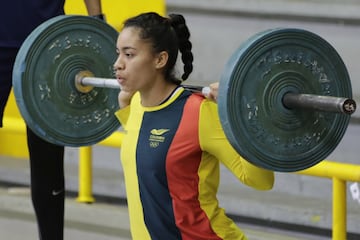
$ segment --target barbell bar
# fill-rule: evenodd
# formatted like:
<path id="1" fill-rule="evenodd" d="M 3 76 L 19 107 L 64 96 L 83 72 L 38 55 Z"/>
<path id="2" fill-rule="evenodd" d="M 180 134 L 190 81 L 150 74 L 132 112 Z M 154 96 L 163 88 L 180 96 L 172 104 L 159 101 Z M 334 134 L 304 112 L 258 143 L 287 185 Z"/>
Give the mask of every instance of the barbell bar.
<path id="1" fill-rule="evenodd" d="M 253 36 L 246 41 L 235 51 L 226 64 L 219 82 L 219 96 L 217 100 L 220 121 L 226 136 L 235 150 L 249 161 L 258 166 L 275 171 L 288 172 L 306 169 L 320 162 L 334 150 L 345 134 L 351 115 L 356 110 L 356 104 L 352 97 L 351 82 L 345 65 L 335 49 L 321 37 L 307 30 L 287 28 L 268 29 Z M 117 57 L 115 49 L 118 32 L 105 22 L 94 18 L 72 15 L 74 16 L 58 16 L 43 23 L 30 34 L 21 47 L 15 61 L 13 73 L 13 84 L 15 97 L 21 114 L 29 127 L 38 135 L 48 141 L 56 144 L 75 147 L 95 144 L 104 139 L 121 127 L 114 114 L 118 107 L 119 86 L 113 76 L 112 66 Z M 196 92 L 210 91 L 200 86 L 184 85 L 186 89 Z"/>
<path id="2" fill-rule="evenodd" d="M 284 94 L 283 99 L 283 103 L 285 107 L 290 108 L 302 108 L 317 111 L 331 112 L 335 113 L 352 114 L 356 111 L 356 103 L 353 99 L 347 98 L 328 96 L 323 96 L 310 94 L 293 93 L 289 92 Z M 85 93 L 90 91 L 94 87 L 98 87 L 120 89 L 120 85 L 118 83 L 116 79 L 104 78 L 100 78 L 86 75 L 93 75 L 85 71 L 86 73 L 82 72 L 78 73 L 75 78 L 75 84 L 78 91 Z M 201 93 L 205 95 L 210 92 L 210 88 L 205 86 L 185 85 L 181 85 L 186 89 L 190 91 L 195 92 Z"/>
<path id="3" fill-rule="evenodd" d="M 118 83 L 116 79 L 108 78 L 104 78 L 94 77 L 92 73 L 90 71 L 84 70 L 86 71 L 80 71 L 80 72 L 76 74 L 74 81 L 75 86 L 78 91 L 83 93 L 87 93 L 93 89 L 95 87 L 105 88 L 120 89 L 120 85 Z M 190 91 L 195 92 L 201 93 L 205 95 L 210 92 L 210 88 L 208 87 L 197 86 L 189 85 L 182 85 L 184 88 Z"/>

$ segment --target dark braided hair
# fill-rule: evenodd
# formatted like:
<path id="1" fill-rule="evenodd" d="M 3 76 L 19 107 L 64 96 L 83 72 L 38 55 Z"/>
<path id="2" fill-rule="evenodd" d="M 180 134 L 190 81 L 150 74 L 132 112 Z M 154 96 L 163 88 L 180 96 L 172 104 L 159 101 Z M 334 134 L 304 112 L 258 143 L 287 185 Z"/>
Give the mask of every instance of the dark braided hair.
<path id="1" fill-rule="evenodd" d="M 140 38 L 151 42 L 155 53 L 159 53 L 162 51 L 166 51 L 169 56 L 167 64 L 165 66 L 165 79 L 178 85 L 183 82 L 175 77 L 174 70 L 178 55 L 178 51 L 180 51 L 182 55 L 181 59 L 184 64 L 184 72 L 181 78 L 183 81 L 187 79 L 193 69 L 193 55 L 191 51 L 192 45 L 189 40 L 190 36 L 190 33 L 183 16 L 178 14 L 170 14 L 168 19 L 154 12 L 147 12 L 149 13 L 144 13 L 129 19 L 124 22 L 124 28 L 129 27 L 133 27 L 140 28 Z"/>

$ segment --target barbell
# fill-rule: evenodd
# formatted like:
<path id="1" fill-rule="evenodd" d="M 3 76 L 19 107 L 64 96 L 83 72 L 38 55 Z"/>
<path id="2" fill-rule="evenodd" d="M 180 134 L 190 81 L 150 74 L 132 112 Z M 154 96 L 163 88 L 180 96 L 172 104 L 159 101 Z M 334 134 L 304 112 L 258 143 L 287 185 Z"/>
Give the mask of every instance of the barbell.
<path id="1" fill-rule="evenodd" d="M 346 131 L 351 115 L 356 110 L 356 104 L 352 98 L 352 91 L 348 72 L 341 58 L 333 47 L 321 37 L 307 30 L 291 28 L 279 28 L 264 31 L 253 36 L 242 44 L 234 53 L 225 66 L 220 80 L 218 101 L 219 117 L 226 136 L 235 150 L 249 161 L 258 166 L 275 171 L 288 172 L 297 171 L 313 166 L 328 156 L 338 145 Z M 73 15 L 55 17 L 43 23 L 31 33 L 20 48 L 15 61 L 13 73 L 13 83 L 15 98 L 21 114 L 29 127 L 38 135 L 51 143 L 75 147 L 95 144 L 119 129 L 120 125 L 114 114 L 118 107 L 117 98 L 120 86 L 113 77 L 113 64 L 117 57 L 115 49 L 118 32 L 103 21 L 90 17 Z M 183 85 L 186 89 L 197 92 L 205 90 L 200 86 Z"/>
<path id="2" fill-rule="evenodd" d="M 282 95 L 282 104 L 286 107 L 291 109 L 296 108 L 301 108 L 327 112 L 350 114 L 354 113 L 356 109 L 356 102 L 352 99 L 340 97 L 327 96 L 323 96 L 311 94 L 306 94 L 290 92 L 287 92 Z M 75 76 L 74 83 L 76 88 L 79 92 L 86 93 L 90 92 L 94 87 L 109 88 L 120 89 L 120 85 L 118 83 L 116 79 L 94 77 L 92 73 L 86 70 L 85 71 L 81 71 Z M 211 91 L 209 87 L 186 85 L 183 84 L 182 86 L 189 91 L 201 93 L 205 95 Z"/>

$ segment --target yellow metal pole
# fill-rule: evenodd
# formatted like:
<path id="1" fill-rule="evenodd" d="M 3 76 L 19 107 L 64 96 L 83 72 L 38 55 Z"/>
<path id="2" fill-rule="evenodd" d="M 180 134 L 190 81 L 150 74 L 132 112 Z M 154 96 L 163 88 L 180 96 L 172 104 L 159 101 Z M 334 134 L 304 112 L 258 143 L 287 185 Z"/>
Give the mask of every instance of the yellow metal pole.
<path id="1" fill-rule="evenodd" d="M 122 141 L 124 136 L 124 133 L 121 131 L 116 131 L 108 137 L 97 144 L 109 147 L 121 148 Z"/>
<path id="2" fill-rule="evenodd" d="M 346 192 L 346 181 L 333 177 L 333 199 L 332 210 L 333 214 L 332 225 L 333 223 L 332 238 L 334 240 L 346 240 L 346 236 L 347 228 L 346 230 L 347 222 L 347 215 Z"/>
<path id="3" fill-rule="evenodd" d="M 80 147 L 79 150 L 79 188 L 77 200 L 78 202 L 91 203 L 92 203 L 96 200 L 93 198 L 92 189 L 92 147 L 88 146 L 89 147 Z"/>
<path id="4" fill-rule="evenodd" d="M 79 188 L 77 200 L 79 202 L 87 203 L 91 203 L 95 201 L 92 191 L 92 147 L 80 147 L 79 150 Z M 121 132 L 115 132 L 110 136 L 98 144 L 112 147 L 116 147 L 120 148 L 122 143 L 123 133 Z"/>

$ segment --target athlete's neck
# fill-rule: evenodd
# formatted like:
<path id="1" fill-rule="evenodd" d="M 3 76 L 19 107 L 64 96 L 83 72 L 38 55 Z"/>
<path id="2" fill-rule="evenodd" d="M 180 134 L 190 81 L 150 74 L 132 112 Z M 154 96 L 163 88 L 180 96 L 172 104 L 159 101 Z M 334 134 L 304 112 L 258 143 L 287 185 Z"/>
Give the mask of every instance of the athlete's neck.
<path id="1" fill-rule="evenodd" d="M 141 97 L 141 102 L 142 106 L 147 107 L 152 107 L 160 105 L 168 100 L 173 94 L 177 88 L 178 86 L 174 84 L 169 84 L 160 89 L 153 89 L 153 91 L 149 91 L 145 93 L 141 93 L 140 91 Z"/>

